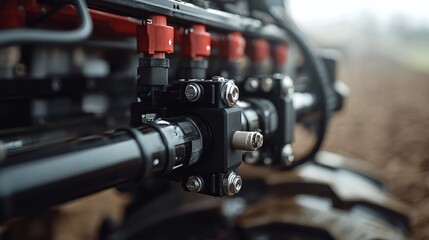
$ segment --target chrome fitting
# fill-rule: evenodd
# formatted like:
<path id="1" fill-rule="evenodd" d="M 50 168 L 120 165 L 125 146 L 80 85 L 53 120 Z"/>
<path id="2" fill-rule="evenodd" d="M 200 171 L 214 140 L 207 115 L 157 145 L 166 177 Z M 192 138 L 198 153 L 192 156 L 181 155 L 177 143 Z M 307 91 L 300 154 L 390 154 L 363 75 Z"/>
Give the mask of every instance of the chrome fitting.
<path id="1" fill-rule="evenodd" d="M 232 196 L 236 194 L 241 190 L 242 184 L 242 178 L 234 172 L 230 172 L 224 184 L 224 190 L 227 195 Z"/>
<path id="2" fill-rule="evenodd" d="M 232 148 L 235 150 L 253 151 L 259 148 L 263 145 L 263 136 L 261 133 L 257 132 L 240 131 L 236 131 L 233 135 L 232 140 Z"/>
<path id="3" fill-rule="evenodd" d="M 222 98 L 224 102 L 227 106 L 231 107 L 235 106 L 239 98 L 239 90 L 238 88 L 233 81 L 229 81 L 223 86 L 222 91 Z"/>
<path id="4" fill-rule="evenodd" d="M 184 93 L 187 100 L 191 102 L 194 102 L 199 100 L 202 94 L 202 89 L 200 85 L 196 83 L 190 83 L 185 87 L 185 91 Z"/>

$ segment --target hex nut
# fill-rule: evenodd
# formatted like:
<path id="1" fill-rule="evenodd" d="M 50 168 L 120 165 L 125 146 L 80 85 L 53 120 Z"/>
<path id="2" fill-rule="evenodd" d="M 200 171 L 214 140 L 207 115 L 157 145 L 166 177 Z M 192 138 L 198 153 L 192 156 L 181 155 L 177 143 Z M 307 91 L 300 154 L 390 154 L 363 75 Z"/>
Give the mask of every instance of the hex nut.
<path id="1" fill-rule="evenodd" d="M 204 186 L 203 185 L 203 181 L 200 177 L 196 176 L 190 176 L 187 180 L 186 185 L 186 189 L 191 192 L 200 192 L 202 191 Z"/>
<path id="2" fill-rule="evenodd" d="M 189 83 L 185 88 L 185 89 L 184 93 L 187 100 L 191 102 L 194 102 L 199 100 L 202 94 L 202 89 L 200 85 L 196 83 Z"/>
<path id="3" fill-rule="evenodd" d="M 236 194 L 241 190 L 242 184 L 242 178 L 234 172 L 230 172 L 225 182 L 224 187 L 225 193 L 230 196 L 232 196 Z"/>
<path id="4" fill-rule="evenodd" d="M 239 90 L 238 88 L 233 81 L 229 81 L 223 86 L 222 91 L 222 98 L 227 107 L 231 107 L 235 106 L 239 98 Z"/>

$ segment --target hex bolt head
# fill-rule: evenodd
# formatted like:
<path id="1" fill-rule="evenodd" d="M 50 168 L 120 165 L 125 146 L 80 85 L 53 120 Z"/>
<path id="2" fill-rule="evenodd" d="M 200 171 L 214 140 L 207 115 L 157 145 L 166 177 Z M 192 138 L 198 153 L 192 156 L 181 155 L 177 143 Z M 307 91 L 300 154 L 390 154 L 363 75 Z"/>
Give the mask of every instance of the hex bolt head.
<path id="1" fill-rule="evenodd" d="M 286 144 L 282 149 L 281 155 L 282 157 L 283 162 L 286 166 L 290 166 L 295 160 L 294 152 L 291 144 Z"/>
<path id="2" fill-rule="evenodd" d="M 268 93 L 269 92 L 274 88 L 274 83 L 273 79 L 269 78 L 265 78 L 261 80 L 261 84 L 260 85 L 262 86 L 260 86 L 262 90 L 263 91 Z"/>
<path id="3" fill-rule="evenodd" d="M 229 81 L 223 86 L 222 91 L 222 98 L 224 102 L 227 106 L 231 107 L 235 106 L 239 98 L 239 90 L 238 88 L 233 81 Z"/>
<path id="4" fill-rule="evenodd" d="M 224 190 L 227 195 L 232 196 L 236 194 L 241 190 L 242 186 L 242 178 L 234 172 L 230 172 L 225 182 L 224 183 Z"/>
<path id="5" fill-rule="evenodd" d="M 232 148 L 235 150 L 253 151 L 259 148 L 263 145 L 263 136 L 261 133 L 257 132 L 239 131 L 235 131 L 232 138 Z"/>
<path id="6" fill-rule="evenodd" d="M 190 176 L 187 180 L 186 185 L 186 189 L 191 192 L 200 192 L 202 191 L 204 186 L 203 185 L 203 181 L 200 177 L 196 176 Z"/>
<path id="7" fill-rule="evenodd" d="M 248 92 L 254 92 L 258 89 L 259 85 L 259 80 L 255 78 L 248 78 L 245 83 L 244 85 L 244 89 Z"/>
<path id="8" fill-rule="evenodd" d="M 199 100 L 202 94 L 202 89 L 200 85 L 196 83 L 189 83 L 185 88 L 185 89 L 184 93 L 187 100 L 191 102 L 194 102 Z"/>

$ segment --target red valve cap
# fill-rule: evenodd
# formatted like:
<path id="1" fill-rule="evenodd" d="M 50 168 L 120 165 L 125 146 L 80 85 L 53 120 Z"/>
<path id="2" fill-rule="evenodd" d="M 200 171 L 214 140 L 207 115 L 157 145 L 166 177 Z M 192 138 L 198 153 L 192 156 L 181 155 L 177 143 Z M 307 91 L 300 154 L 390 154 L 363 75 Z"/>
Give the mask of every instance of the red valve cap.
<path id="1" fill-rule="evenodd" d="M 210 56 L 211 52 L 211 37 L 210 33 L 206 32 L 206 27 L 200 24 L 192 25 L 192 28 L 188 30 L 187 34 L 185 34 L 185 38 L 182 47 L 182 54 L 189 57 L 193 59 L 201 57 Z"/>
<path id="2" fill-rule="evenodd" d="M 264 39 L 253 39 L 250 46 L 247 49 L 248 54 L 251 60 L 258 62 L 266 60 L 270 55 L 270 47 L 268 42 Z"/>
<path id="3" fill-rule="evenodd" d="M 272 56 L 274 60 L 276 65 L 282 65 L 286 63 L 288 56 L 288 45 L 285 43 L 280 43 L 275 46 L 272 53 Z"/>
<path id="4" fill-rule="evenodd" d="M 174 49 L 174 28 L 170 26 L 167 26 L 167 20 L 165 16 L 152 16 L 152 18 L 147 20 L 144 25 L 137 27 L 137 51 L 139 52 L 146 53 L 152 55 L 159 53 L 173 53 Z"/>
<path id="5" fill-rule="evenodd" d="M 235 32 L 228 34 L 228 35 L 225 39 L 221 40 L 220 47 L 220 53 L 222 57 L 230 61 L 237 60 L 244 56 L 246 42 L 244 38 L 241 34 L 240 32 Z"/>

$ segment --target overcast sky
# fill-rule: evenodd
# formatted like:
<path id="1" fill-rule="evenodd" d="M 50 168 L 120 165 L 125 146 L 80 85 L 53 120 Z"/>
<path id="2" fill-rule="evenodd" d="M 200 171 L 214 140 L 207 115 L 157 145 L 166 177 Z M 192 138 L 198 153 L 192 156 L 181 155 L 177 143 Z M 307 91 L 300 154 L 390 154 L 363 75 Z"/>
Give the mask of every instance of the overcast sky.
<path id="1" fill-rule="evenodd" d="M 340 20 L 344 20 L 345 18 L 354 19 L 360 16 L 364 13 L 366 14 L 370 13 L 376 17 L 382 24 L 389 22 L 396 16 L 400 15 L 408 17 L 410 22 L 419 25 L 429 25 L 429 0 L 354 0 L 350 1 L 344 0 L 290 0 L 290 8 L 292 17 L 299 23 L 305 24 L 312 23 L 334 22 Z"/>

